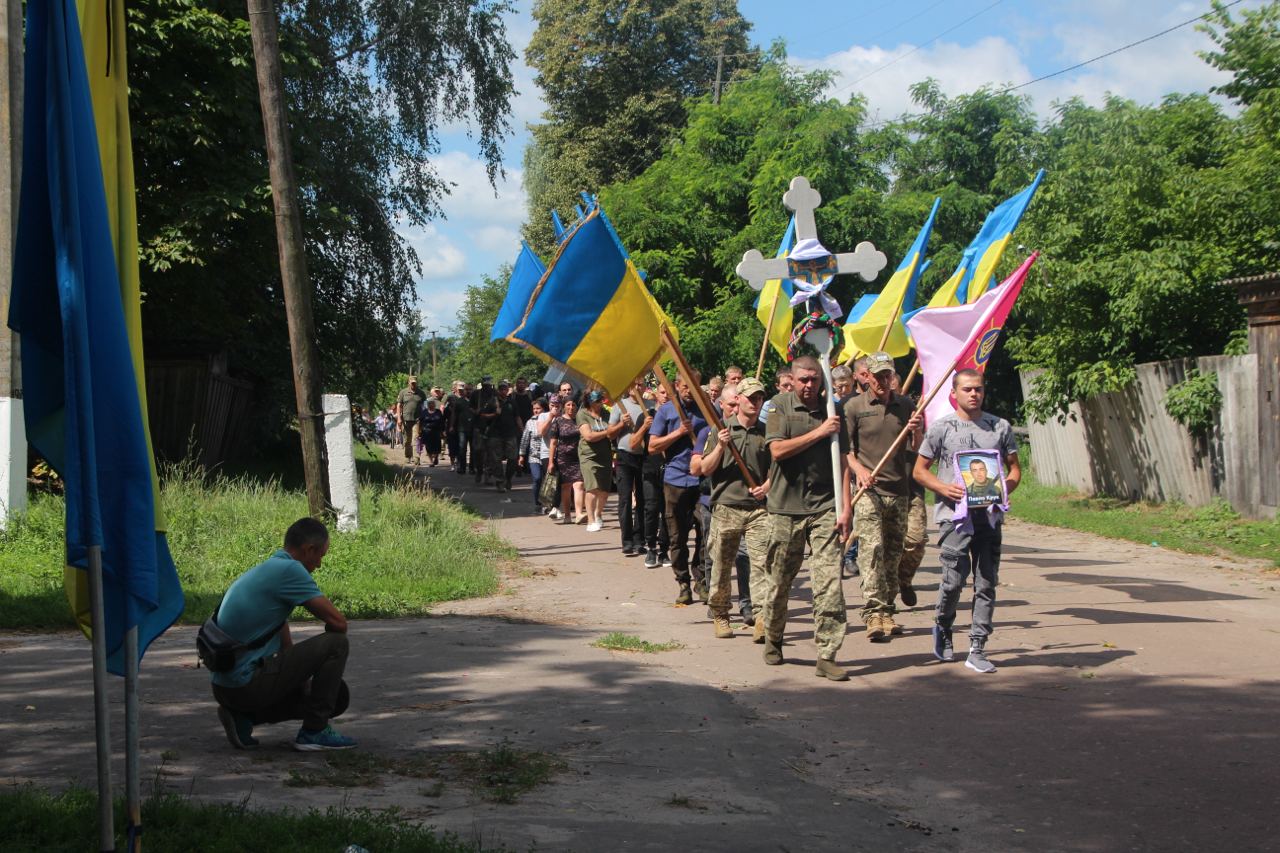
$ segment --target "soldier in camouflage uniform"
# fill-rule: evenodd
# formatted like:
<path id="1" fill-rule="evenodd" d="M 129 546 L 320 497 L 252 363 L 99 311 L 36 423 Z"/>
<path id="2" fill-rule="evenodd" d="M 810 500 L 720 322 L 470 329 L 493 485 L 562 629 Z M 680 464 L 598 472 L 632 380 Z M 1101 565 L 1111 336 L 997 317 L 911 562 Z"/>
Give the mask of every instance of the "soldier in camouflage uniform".
<path id="1" fill-rule="evenodd" d="M 803 560 L 806 539 L 813 552 L 809 563 L 813 598 L 814 634 L 818 657 L 815 675 L 837 681 L 848 680 L 848 674 L 834 662 L 846 631 L 846 614 L 840 574 L 841 542 L 848 528 L 848 519 L 837 519 L 834 504 L 835 489 L 829 443 L 832 436 L 844 437 L 841 414 L 828 417 L 820 368 L 815 358 L 804 356 L 792 362 L 793 390 L 775 396 L 765 436 L 773 461 L 768 503 L 770 535 L 766 558 L 773 590 L 762 613 L 765 663 L 773 666 L 784 663 L 780 645 L 785 631 L 789 592 Z"/>
<path id="2" fill-rule="evenodd" d="M 763 580 L 768 538 L 767 512 L 764 504 L 769 488 L 770 454 L 765 442 L 765 428 L 758 423 L 758 414 L 765 397 L 765 388 L 757 379 L 749 378 L 736 385 L 725 385 L 720 400 L 727 414 L 737 408 L 724 429 L 717 432 L 705 427 L 696 443 L 690 466 L 691 472 L 710 478 L 712 510 L 709 550 L 713 562 L 709 600 L 715 636 L 724 640 L 734 636 L 729 620 L 730 586 L 741 542 L 745 535 L 751 567 L 749 586 L 751 600 L 758 606 L 768 598 Z M 733 455 L 725 446 L 730 443 L 738 450 L 756 487 L 749 487 Z M 756 626 L 763 626 L 763 619 L 756 619 Z"/>
<path id="3" fill-rule="evenodd" d="M 872 472 L 889 451 L 904 428 L 912 429 L 911 449 L 918 445 L 920 420 L 910 399 L 892 391 L 893 361 L 887 353 L 878 352 L 867 356 L 867 368 L 872 380 L 866 392 L 847 401 L 844 406 L 845 426 L 847 431 L 849 474 L 859 489 L 866 489 L 855 506 L 845 509 L 855 515 L 854 528 L 859 537 L 858 565 L 864 599 L 862 614 L 868 640 L 887 639 L 891 634 L 902 634 L 902 627 L 893 619 L 898 592 L 899 568 L 907 528 L 911 481 L 906 440 L 899 446 L 873 479 Z"/>

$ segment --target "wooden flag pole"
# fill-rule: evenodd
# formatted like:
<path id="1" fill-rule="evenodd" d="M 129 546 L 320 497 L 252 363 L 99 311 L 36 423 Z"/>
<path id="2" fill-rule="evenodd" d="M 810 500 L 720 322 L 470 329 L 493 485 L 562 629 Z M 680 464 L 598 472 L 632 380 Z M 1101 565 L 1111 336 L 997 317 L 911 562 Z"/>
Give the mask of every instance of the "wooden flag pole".
<path id="1" fill-rule="evenodd" d="M 913 381 L 920 368 L 920 362 L 918 357 L 900 387 L 900 392 L 905 394 Z"/>
<path id="2" fill-rule="evenodd" d="M 690 434 L 690 440 L 693 440 L 691 423 L 688 416 L 683 407 L 675 390 L 665 372 L 655 364 L 654 372 L 658 378 L 661 385 L 667 395 L 668 399 L 672 402 L 676 412 L 683 426 Z"/>
<path id="3" fill-rule="evenodd" d="M 774 304 L 767 323 L 763 343 L 760 351 L 755 378 L 760 381 L 764 363 L 771 342 L 771 338 L 777 312 L 777 299 L 782 296 L 782 291 L 780 286 L 778 293 L 775 297 Z"/>
<path id="4" fill-rule="evenodd" d="M 687 361 L 676 340 L 668 328 L 664 325 L 661 330 L 662 337 L 676 364 L 677 370 L 690 389 L 696 404 L 707 422 L 718 432 L 726 427 L 711 402 L 704 393 L 699 383 L 694 380 L 692 368 Z M 759 485 L 748 470 L 746 464 L 737 447 L 730 441 L 728 447 L 749 488 L 755 488 Z M 680 412 L 680 404 L 674 391 L 667 391 L 675 401 L 676 409 Z M 690 435 L 691 441 L 697 437 Z"/>
<path id="5" fill-rule="evenodd" d="M 898 450 L 910 429 L 904 426 L 889 449 L 871 472 L 871 479 L 873 480 Z M 940 382 L 920 401 L 912 415 L 917 415 L 923 413 L 945 383 Z M 867 487 L 861 487 L 851 498 L 849 506 L 853 507 L 860 498 L 867 491 Z M 960 356 L 957 356 L 943 376 L 948 377 L 954 372 L 959 362 Z M 852 531 L 843 544 L 847 548 L 853 537 Z"/>

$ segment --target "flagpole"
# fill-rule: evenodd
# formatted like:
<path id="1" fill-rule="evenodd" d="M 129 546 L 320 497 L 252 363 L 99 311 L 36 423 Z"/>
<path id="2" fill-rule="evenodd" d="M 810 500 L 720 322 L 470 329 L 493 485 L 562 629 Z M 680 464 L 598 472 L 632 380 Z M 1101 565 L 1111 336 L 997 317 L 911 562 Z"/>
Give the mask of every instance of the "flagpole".
<path id="1" fill-rule="evenodd" d="M 138 629 L 135 624 L 126 634 L 124 646 L 125 664 L 125 755 L 127 823 L 128 831 L 126 837 L 127 853 L 140 853 L 142 828 L 140 794 L 139 761 L 139 705 L 137 685 L 139 672 L 138 647 Z"/>
<path id="2" fill-rule="evenodd" d="M 724 424 L 711 402 L 704 394 L 699 383 L 694 380 L 691 369 L 675 338 L 664 324 L 661 328 L 662 337 L 676 364 L 677 370 L 691 390 L 692 395 L 705 420 L 718 432 L 724 429 Z M 734 444 L 729 442 L 728 447 L 749 488 L 755 488 L 759 485 L 748 470 L 745 461 Z M 691 442 L 697 437 L 690 435 Z M 675 403 L 679 411 L 679 401 Z M 677 399 L 673 394 L 672 399 Z"/>
<path id="3" fill-rule="evenodd" d="M 111 759 L 109 714 L 106 679 L 106 651 L 101 550 L 101 545 L 90 545 L 87 549 L 88 575 L 91 615 L 91 650 L 94 696 L 94 717 L 97 765 L 99 846 L 101 851 L 115 851 L 112 788 L 110 770 Z"/>
<path id="4" fill-rule="evenodd" d="M 764 362 L 771 342 L 771 338 L 777 312 L 777 299 L 783 294 L 780 286 L 778 292 L 775 296 L 774 304 L 767 323 L 764 338 L 759 356 L 755 379 L 760 380 L 762 374 Z"/>
<path id="5" fill-rule="evenodd" d="M 908 388 L 913 381 L 920 368 L 920 364 L 918 356 L 906 378 L 901 385 L 900 388 L 901 393 L 905 394 Z"/>

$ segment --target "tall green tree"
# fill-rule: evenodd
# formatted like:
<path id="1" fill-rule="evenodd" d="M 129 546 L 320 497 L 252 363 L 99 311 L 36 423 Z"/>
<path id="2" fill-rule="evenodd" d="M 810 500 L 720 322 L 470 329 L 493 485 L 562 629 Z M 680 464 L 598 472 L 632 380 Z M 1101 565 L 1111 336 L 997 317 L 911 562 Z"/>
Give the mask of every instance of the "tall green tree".
<path id="1" fill-rule="evenodd" d="M 493 276 L 484 276 L 479 284 L 467 286 L 465 301 L 459 311 L 449 352 L 440 365 L 438 375 L 444 382 L 456 379 L 475 382 L 485 375 L 513 380 L 521 376 L 535 380 L 545 373 L 547 367 L 527 350 L 503 340 L 490 342 L 490 333 L 506 294 L 510 267 L 504 266 Z"/>
<path id="2" fill-rule="evenodd" d="M 860 98 L 843 103 L 822 95 L 831 80 L 826 73 L 803 73 L 789 67 L 777 52 L 756 73 L 729 86 L 718 105 L 705 95 L 690 102 L 688 122 L 676 145 L 638 177 L 607 188 L 600 197 L 637 266 L 648 273 L 651 292 L 677 322 L 686 354 L 705 371 L 718 371 L 731 362 L 755 365 L 764 332 L 752 307 L 756 294 L 733 271 L 745 250 L 753 248 L 772 254 L 790 218 L 781 201 L 792 177 L 806 175 L 824 198 L 815 216 L 823 243 L 834 250 L 850 250 L 861 239 L 882 243 L 887 235 L 882 199 L 890 184 L 884 169 L 889 157 L 881 136 L 858 131 L 866 113 Z M 846 281 L 840 276 L 831 288 L 846 308 L 869 286 L 859 279 Z"/>
<path id="3" fill-rule="evenodd" d="M 378 379 L 411 355 L 413 284 L 419 261 L 396 229 L 406 223 L 421 225 L 437 215 L 447 185 L 431 165 L 443 123 L 471 120 L 492 178 L 496 176 L 512 90 L 509 66 L 514 56 L 504 33 L 504 2 L 449 0 L 338 0 L 326 4 L 299 0 L 281 3 L 281 36 L 295 163 L 302 190 L 305 234 L 325 385 L 361 397 L 373 392 Z M 262 417 L 254 422 L 276 428 L 285 420 L 292 387 L 263 140 L 245 6 L 234 0 L 138 0 L 128 6 L 132 111 L 143 267 L 144 322 L 151 351 L 227 350 L 232 370 L 258 380 Z"/>
<path id="4" fill-rule="evenodd" d="M 552 243 L 548 210 L 569 214 L 582 191 L 595 192 L 605 185 L 634 177 L 657 159 L 685 122 L 688 99 L 709 92 L 716 78 L 718 57 L 724 56 L 720 71 L 726 81 L 738 70 L 754 67 L 745 37 L 751 25 L 738 13 L 736 0 L 537 0 L 532 12 L 537 28 L 525 53 L 548 105 L 543 123 L 531 127 L 533 140 L 525 155 L 525 179 L 530 215 L 525 234 L 536 247 L 547 251 Z"/>

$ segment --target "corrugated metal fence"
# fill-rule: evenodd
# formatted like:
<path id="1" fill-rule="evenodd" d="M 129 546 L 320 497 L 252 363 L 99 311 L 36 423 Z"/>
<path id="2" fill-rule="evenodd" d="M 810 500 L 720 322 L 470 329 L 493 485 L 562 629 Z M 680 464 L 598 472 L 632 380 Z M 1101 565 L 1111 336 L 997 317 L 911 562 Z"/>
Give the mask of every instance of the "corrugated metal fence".
<path id="1" fill-rule="evenodd" d="M 1263 518 L 1275 516 L 1276 508 L 1263 503 L 1263 477 L 1280 477 L 1277 460 L 1259 460 L 1258 357 L 1251 354 L 1175 360 L 1138 365 L 1136 381 L 1120 391 L 1101 394 L 1072 405 L 1066 423 L 1027 424 L 1036 475 L 1041 482 L 1074 488 L 1084 493 L 1157 501 L 1177 500 L 1192 505 L 1204 505 L 1221 496 L 1243 515 Z M 1163 402 L 1170 387 L 1184 380 L 1188 371 L 1195 366 L 1203 373 L 1215 372 L 1223 401 L 1218 421 L 1206 437 L 1196 438 L 1166 413 Z M 1025 395 L 1036 373 L 1020 376 Z"/>

